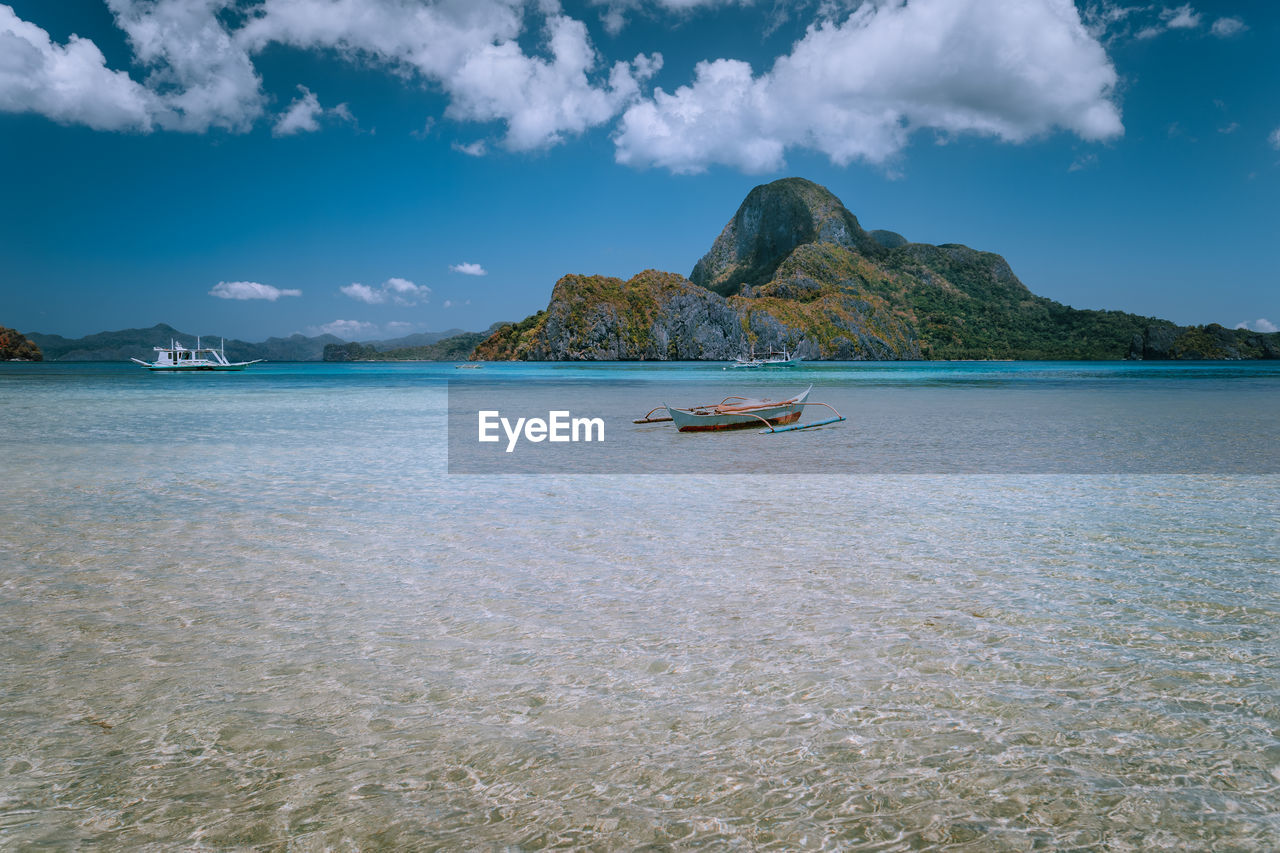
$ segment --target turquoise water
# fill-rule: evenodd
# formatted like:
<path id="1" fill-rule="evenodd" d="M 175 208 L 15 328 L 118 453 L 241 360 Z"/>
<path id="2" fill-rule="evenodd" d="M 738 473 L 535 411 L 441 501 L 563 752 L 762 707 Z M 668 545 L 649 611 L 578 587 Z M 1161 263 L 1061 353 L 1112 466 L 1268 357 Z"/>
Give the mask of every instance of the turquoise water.
<path id="1" fill-rule="evenodd" d="M 0 364 L 0 846 L 108 849 L 620 849 L 1272 850 L 1280 848 L 1280 487 L 1273 451 L 1280 369 L 1268 364 L 832 364 L 744 376 L 707 365 L 502 365 L 466 372 L 447 365 L 261 365 L 237 375 L 157 376 L 122 365 Z M 562 399 L 608 414 L 614 474 L 538 474 L 534 456 L 500 474 L 452 474 L 444 426 L 480 398 L 535 409 Z M 789 435 L 674 436 L 667 425 L 629 425 L 663 397 L 739 388 L 766 395 L 809 384 L 851 416 L 845 424 Z M 781 458 L 792 475 L 715 473 L 769 469 Z"/>

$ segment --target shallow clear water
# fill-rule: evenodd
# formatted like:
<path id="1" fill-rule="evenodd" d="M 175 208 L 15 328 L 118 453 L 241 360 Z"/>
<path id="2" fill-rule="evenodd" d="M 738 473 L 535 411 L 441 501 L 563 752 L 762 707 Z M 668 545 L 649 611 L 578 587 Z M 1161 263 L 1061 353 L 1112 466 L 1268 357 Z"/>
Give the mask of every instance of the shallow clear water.
<path id="1" fill-rule="evenodd" d="M 240 375 L 163 377 L 116 365 L 0 365 L 0 847 L 390 849 L 544 848 L 974 850 L 1075 849 L 1277 850 L 1280 841 L 1280 477 L 1233 474 L 860 474 L 776 476 L 446 475 L 446 381 L 468 372 L 435 365 L 267 365 Z M 1213 404 L 1229 429 L 1270 428 L 1280 370 L 1264 365 L 823 365 L 803 372 L 829 394 L 962 393 L 1055 400 L 1086 388 Z M 600 393 L 634 405 L 718 378 L 704 366 L 518 366 L 475 370 L 474 384 L 600 383 Z M 813 448 L 866 431 L 799 433 Z M 717 454 L 739 437 L 706 436 L 693 453 Z M 732 379 L 770 390 L 795 384 L 791 376 Z M 1259 446 L 1243 442 L 1232 458 L 1248 460 Z"/>

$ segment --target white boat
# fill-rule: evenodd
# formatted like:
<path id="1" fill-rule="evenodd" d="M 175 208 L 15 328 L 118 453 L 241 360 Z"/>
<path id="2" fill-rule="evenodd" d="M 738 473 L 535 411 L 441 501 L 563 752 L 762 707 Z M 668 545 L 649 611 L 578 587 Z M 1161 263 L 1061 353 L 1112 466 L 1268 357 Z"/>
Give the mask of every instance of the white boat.
<path id="1" fill-rule="evenodd" d="M 150 363 L 134 358 L 129 359 L 151 371 L 177 372 L 188 371 L 242 371 L 246 366 L 263 361 L 262 359 L 244 362 L 230 363 L 225 356 L 225 338 L 220 349 L 202 347 L 198 336 L 196 348 L 186 348 L 172 339 L 168 347 L 158 346 L 154 348 L 157 355 L 155 361 Z"/>
<path id="2" fill-rule="evenodd" d="M 716 404 L 691 407 L 686 409 L 664 406 L 680 432 L 725 430 L 763 425 L 769 427 L 794 423 L 800 418 L 805 400 L 812 389 L 812 385 L 803 392 L 785 400 L 751 399 L 740 397 L 729 397 Z"/>
<path id="3" fill-rule="evenodd" d="M 680 432 L 714 431 L 736 429 L 763 425 L 762 433 L 792 432 L 841 422 L 846 419 L 830 404 L 822 402 L 807 402 L 807 398 L 813 387 L 811 384 L 805 391 L 784 400 L 752 399 L 741 396 L 726 397 L 718 403 L 678 409 L 665 404 L 652 410 L 642 418 L 633 420 L 636 425 L 673 421 Z M 804 424 L 797 424 L 806 406 L 821 406 L 831 410 L 833 416 L 815 422 Z M 654 417 L 660 411 L 666 411 L 666 416 Z"/>
<path id="4" fill-rule="evenodd" d="M 749 356 L 736 358 L 733 367 L 740 368 L 787 367 L 792 367 L 798 365 L 802 359 L 798 356 L 790 353 L 785 347 L 782 351 L 770 352 L 761 357 L 754 356 L 754 351 Z"/>

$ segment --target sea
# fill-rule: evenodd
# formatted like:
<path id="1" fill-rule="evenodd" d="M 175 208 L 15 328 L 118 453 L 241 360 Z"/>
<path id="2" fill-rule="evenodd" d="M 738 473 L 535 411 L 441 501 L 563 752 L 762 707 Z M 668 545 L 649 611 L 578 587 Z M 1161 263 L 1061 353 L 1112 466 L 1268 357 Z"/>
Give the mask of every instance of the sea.
<path id="1" fill-rule="evenodd" d="M 156 375 L 130 364 L 0 364 L 0 850 L 462 850 L 1277 851 L 1280 837 L 1280 363 L 976 363 L 816 363 L 789 370 L 728 370 L 719 364 L 590 364 L 264 363 L 239 373 Z M 802 423 L 845 418 L 806 430 L 679 434 L 669 422 L 633 424 L 655 409 L 743 396 L 782 399 L 811 387 Z M 495 419 L 599 418 L 593 441 L 539 441 L 537 429 L 482 443 L 481 412 Z"/>

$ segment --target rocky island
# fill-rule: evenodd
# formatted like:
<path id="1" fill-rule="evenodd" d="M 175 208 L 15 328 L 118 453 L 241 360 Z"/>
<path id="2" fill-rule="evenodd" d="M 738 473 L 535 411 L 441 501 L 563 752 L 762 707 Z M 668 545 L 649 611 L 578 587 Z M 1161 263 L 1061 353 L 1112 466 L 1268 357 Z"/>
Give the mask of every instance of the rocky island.
<path id="1" fill-rule="evenodd" d="M 822 186 L 801 178 L 787 178 L 754 188 L 688 277 L 649 269 L 627 280 L 603 276 L 565 275 L 554 286 L 548 307 L 518 323 L 504 324 L 474 349 L 473 360 L 725 360 L 749 353 L 786 348 L 807 359 L 867 360 L 970 359 L 1211 359 L 1280 357 L 1280 333 L 1268 335 L 1216 325 L 1181 327 L 1169 321 L 1121 312 L 1076 309 L 1030 292 L 1000 255 L 959 245 L 915 243 L 892 231 L 866 230 L 836 196 Z"/>
<path id="2" fill-rule="evenodd" d="M 36 344 L 15 330 L 0 325 L 0 361 L 43 361 L 43 354 Z"/>

